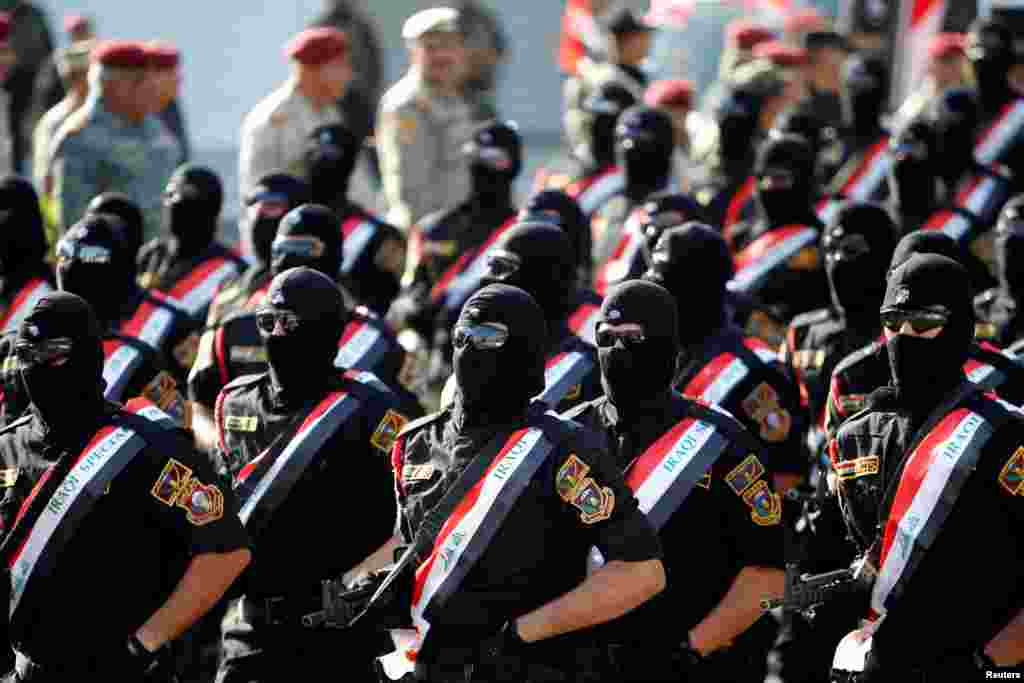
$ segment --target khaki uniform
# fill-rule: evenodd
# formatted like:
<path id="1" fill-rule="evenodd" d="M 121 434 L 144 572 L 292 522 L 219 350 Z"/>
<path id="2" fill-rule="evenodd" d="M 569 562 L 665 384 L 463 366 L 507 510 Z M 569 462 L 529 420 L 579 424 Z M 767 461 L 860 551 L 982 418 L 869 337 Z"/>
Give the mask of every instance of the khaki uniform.
<path id="1" fill-rule="evenodd" d="M 378 120 L 377 147 L 381 165 L 385 197 L 389 211 L 386 220 L 404 230 L 427 214 L 454 206 L 467 198 L 471 189 L 468 165 L 462 153 L 462 145 L 472 134 L 471 109 L 464 99 L 457 97 L 441 97 L 429 95 L 416 70 L 411 70 L 387 91 L 382 99 Z"/>

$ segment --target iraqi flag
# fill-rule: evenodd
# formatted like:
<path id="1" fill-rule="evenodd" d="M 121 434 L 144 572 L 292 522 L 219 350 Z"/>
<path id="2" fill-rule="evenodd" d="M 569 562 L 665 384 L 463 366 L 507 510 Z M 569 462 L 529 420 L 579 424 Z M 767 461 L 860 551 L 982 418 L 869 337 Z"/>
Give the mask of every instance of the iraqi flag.
<path id="1" fill-rule="evenodd" d="M 894 91 L 894 102 L 900 104 L 925 75 L 928 59 L 928 46 L 933 36 L 942 30 L 943 21 L 949 0 L 910 0 L 901 3 L 898 32 L 895 34 L 904 38 L 896 40 Z"/>

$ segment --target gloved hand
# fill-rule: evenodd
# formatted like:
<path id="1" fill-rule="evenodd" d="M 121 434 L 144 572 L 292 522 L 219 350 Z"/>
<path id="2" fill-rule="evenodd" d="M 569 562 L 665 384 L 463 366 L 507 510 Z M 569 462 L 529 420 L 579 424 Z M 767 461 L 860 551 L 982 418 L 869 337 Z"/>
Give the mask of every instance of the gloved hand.
<path id="1" fill-rule="evenodd" d="M 132 636 L 119 645 L 113 647 L 111 652 L 100 660 L 109 663 L 110 671 L 120 680 L 131 681 L 152 680 L 159 668 L 162 648 L 153 653 L 146 649 L 136 636 Z"/>

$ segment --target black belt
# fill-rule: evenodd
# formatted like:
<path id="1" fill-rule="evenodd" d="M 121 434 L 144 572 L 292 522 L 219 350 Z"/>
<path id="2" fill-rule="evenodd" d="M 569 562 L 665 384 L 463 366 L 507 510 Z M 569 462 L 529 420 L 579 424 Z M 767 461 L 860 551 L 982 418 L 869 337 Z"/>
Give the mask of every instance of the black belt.
<path id="1" fill-rule="evenodd" d="M 242 596 L 236 600 L 229 606 L 225 616 L 226 620 L 236 618 L 242 622 L 258 626 L 279 626 L 288 625 L 301 626 L 302 616 L 311 610 L 312 601 L 301 601 L 291 597 L 279 596 L 268 597 L 262 596 Z"/>

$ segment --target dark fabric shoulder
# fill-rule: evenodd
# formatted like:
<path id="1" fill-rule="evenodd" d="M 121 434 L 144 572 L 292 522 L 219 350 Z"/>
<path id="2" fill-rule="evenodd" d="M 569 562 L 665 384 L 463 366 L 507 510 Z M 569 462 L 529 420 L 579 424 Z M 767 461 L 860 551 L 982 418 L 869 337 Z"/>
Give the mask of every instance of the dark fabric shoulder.
<path id="1" fill-rule="evenodd" d="M 562 419 L 583 423 L 590 413 L 599 411 L 601 406 L 608 400 L 606 395 L 593 400 L 579 404 L 561 414 Z"/>
<path id="2" fill-rule="evenodd" d="M 689 404 L 688 409 L 688 416 L 693 417 L 713 425 L 728 436 L 731 441 L 748 452 L 752 451 L 759 452 L 762 448 L 760 443 L 738 419 L 728 412 L 717 407 L 685 397 L 680 397 Z"/>
<path id="3" fill-rule="evenodd" d="M 433 240 L 452 237 L 446 234 L 449 226 L 453 220 L 466 211 L 464 203 L 451 208 L 439 211 L 429 214 L 420 220 L 418 224 L 421 233 L 424 239 Z"/>
<path id="4" fill-rule="evenodd" d="M 256 374 L 244 375 L 237 378 L 225 385 L 222 389 L 223 394 L 234 392 L 250 387 L 256 386 L 262 380 L 269 378 L 269 374 L 266 372 Z"/>
<path id="5" fill-rule="evenodd" d="M 790 328 L 805 328 L 820 324 L 828 321 L 834 317 L 834 313 L 832 309 L 828 308 L 822 308 L 799 314 L 793 318 L 790 324 Z"/>
<path id="6" fill-rule="evenodd" d="M 399 433 L 397 437 L 406 437 L 424 427 L 439 422 L 444 418 L 448 418 L 449 410 L 442 410 L 437 412 L 429 414 L 417 419 L 408 422 Z"/>
<path id="7" fill-rule="evenodd" d="M 847 372 L 853 367 L 863 362 L 867 358 L 872 357 L 880 351 L 881 345 L 878 341 L 874 341 L 859 349 L 852 352 L 842 359 L 837 365 L 833 374 L 841 374 Z"/>

